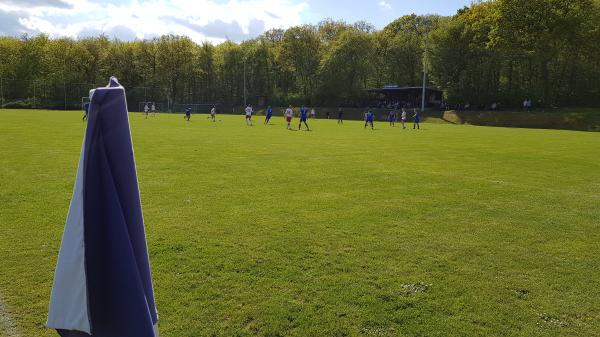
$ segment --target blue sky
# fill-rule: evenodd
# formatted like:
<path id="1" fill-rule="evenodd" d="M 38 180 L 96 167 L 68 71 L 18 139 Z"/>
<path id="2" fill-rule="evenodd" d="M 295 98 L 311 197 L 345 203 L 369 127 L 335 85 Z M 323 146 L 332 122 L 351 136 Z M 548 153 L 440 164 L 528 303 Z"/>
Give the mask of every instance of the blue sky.
<path id="1" fill-rule="evenodd" d="M 313 0 L 307 1 L 309 7 L 303 15 L 303 19 L 310 22 L 317 22 L 324 17 L 331 17 L 337 19 L 344 19 L 345 21 L 352 22 L 363 20 L 373 23 L 377 28 L 382 28 L 390 22 L 402 15 L 414 13 L 419 14 L 432 14 L 451 15 L 455 14 L 458 9 L 470 5 L 471 0 L 419 0 L 421 1 L 409 0 L 345 1 L 334 0 L 324 1 Z"/>
<path id="2" fill-rule="evenodd" d="M 373 24 L 379 29 L 398 17 L 410 13 L 452 15 L 460 8 L 470 5 L 471 0 L 364 0 L 360 1 L 322 0 L 162 0 L 0 0 L 0 35 L 13 35 L 45 33 L 53 37 L 66 36 L 75 38 L 103 34 L 125 40 L 150 38 L 168 33 L 190 36 L 195 42 L 210 41 L 216 43 L 229 39 L 236 41 L 252 38 L 271 28 L 284 28 L 304 23 L 316 23 L 325 18 L 340 19 L 349 22 L 364 20 Z"/>

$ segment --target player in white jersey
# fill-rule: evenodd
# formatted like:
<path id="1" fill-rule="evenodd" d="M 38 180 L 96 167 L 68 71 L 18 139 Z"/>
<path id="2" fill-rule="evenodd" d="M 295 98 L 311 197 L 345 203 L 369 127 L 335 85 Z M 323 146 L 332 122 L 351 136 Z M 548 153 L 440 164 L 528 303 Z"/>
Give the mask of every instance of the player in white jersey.
<path id="1" fill-rule="evenodd" d="M 144 113 L 146 120 L 148 117 L 149 107 L 147 103 L 145 103 L 144 108 Z"/>
<path id="2" fill-rule="evenodd" d="M 246 122 L 246 124 L 252 126 L 252 119 L 253 109 L 251 105 L 248 105 L 245 110 Z"/>
<path id="3" fill-rule="evenodd" d="M 284 114 L 287 124 L 287 129 L 290 130 L 291 130 L 291 122 L 293 118 L 294 112 L 291 105 L 286 109 L 286 110 Z"/>
<path id="4" fill-rule="evenodd" d="M 216 122 L 216 115 L 217 111 L 216 106 L 213 105 L 212 109 L 211 107 L 210 115 L 210 119 L 214 122 Z"/>
<path id="5" fill-rule="evenodd" d="M 406 129 L 405 122 L 406 122 L 407 114 L 405 109 L 403 108 L 402 107 L 401 120 L 401 121 L 403 129 Z"/>
<path id="6" fill-rule="evenodd" d="M 311 118 L 314 119 L 316 118 L 316 112 L 314 108 L 312 108 L 310 114 Z"/>
<path id="7" fill-rule="evenodd" d="M 151 103 L 153 104 L 151 105 L 150 110 L 153 116 L 155 116 L 156 112 L 156 108 L 155 103 Z"/>

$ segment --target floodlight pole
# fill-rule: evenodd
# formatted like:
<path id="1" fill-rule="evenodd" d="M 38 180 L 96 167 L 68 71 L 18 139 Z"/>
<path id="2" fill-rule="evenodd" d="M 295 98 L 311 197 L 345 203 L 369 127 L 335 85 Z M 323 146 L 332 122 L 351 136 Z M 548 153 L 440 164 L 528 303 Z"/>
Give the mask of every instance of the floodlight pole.
<path id="1" fill-rule="evenodd" d="M 64 101 L 64 109 L 66 112 L 67 108 L 67 101 L 66 82 L 66 77 L 65 79 L 66 73 L 66 59 L 64 59 L 63 66 L 63 83 Z"/>
<path id="2" fill-rule="evenodd" d="M 243 91 L 244 103 L 244 107 L 248 106 L 247 105 L 246 82 L 246 62 L 244 58 L 243 69 L 244 73 L 243 82 Z"/>
<path id="3" fill-rule="evenodd" d="M 427 74 L 425 69 L 424 67 L 423 75 L 423 79 L 422 96 L 421 109 L 422 113 L 425 109 L 426 99 L 426 84 Z"/>
<path id="4" fill-rule="evenodd" d="M 4 101 L 3 84 L 3 79 L 4 78 L 0 77 L 0 91 L 1 103 L 0 108 L 1 110 L 4 106 Z"/>
<path id="5" fill-rule="evenodd" d="M 427 53 L 428 49 L 427 48 L 427 44 L 429 35 L 425 33 L 424 40 L 424 44 L 423 65 L 423 78 L 422 97 L 421 108 L 421 112 L 424 112 L 426 103 L 426 95 L 427 73 L 427 60 L 428 62 Z"/>
<path id="6" fill-rule="evenodd" d="M 415 23 L 415 29 L 416 33 L 422 37 L 423 37 L 424 47 L 424 53 L 422 63 L 423 61 L 423 78 L 422 93 L 421 108 L 421 112 L 425 111 L 426 99 L 426 93 L 427 71 L 427 45 L 429 34 L 430 33 L 424 33 L 426 34 L 421 33 L 418 29 L 419 23 Z"/>

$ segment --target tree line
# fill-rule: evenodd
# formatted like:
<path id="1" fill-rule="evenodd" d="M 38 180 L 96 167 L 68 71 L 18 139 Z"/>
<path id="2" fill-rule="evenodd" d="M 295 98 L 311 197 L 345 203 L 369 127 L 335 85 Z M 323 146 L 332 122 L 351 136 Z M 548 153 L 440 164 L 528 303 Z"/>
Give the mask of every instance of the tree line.
<path id="1" fill-rule="evenodd" d="M 99 85 L 114 74 L 127 89 L 130 102 L 151 101 L 181 103 L 221 103 L 238 106 L 243 103 L 245 76 L 248 101 L 254 103 L 257 97 L 266 97 L 272 105 L 303 104 L 322 106 L 361 106 L 373 99 L 366 90 L 392 83 L 404 86 L 421 86 L 424 68 L 428 75 L 428 84 L 443 89 L 445 100 L 451 104 L 487 105 L 493 102 L 509 107 L 519 106 L 525 98 L 550 106 L 600 106 L 600 0 L 493 0 L 477 2 L 459 11 L 453 17 L 408 15 L 399 18 L 380 30 L 367 22 L 348 23 L 327 19 L 317 24 L 270 30 L 256 38 L 238 43 L 227 41 L 217 45 L 207 42 L 199 44 L 184 36 L 168 35 L 141 41 L 121 41 L 104 36 L 76 39 L 65 38 L 51 39 L 46 35 L 14 37 L 0 37 L 0 73 L 4 105 L 75 106 L 91 86 Z"/>

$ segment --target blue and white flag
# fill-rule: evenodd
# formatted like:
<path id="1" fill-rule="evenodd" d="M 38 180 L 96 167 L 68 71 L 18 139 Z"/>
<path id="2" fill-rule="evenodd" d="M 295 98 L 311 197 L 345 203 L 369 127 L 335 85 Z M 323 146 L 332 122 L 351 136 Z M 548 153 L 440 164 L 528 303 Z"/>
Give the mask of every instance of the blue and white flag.
<path id="1" fill-rule="evenodd" d="M 61 337 L 158 337 L 157 326 L 158 319 L 155 304 L 134 155 L 129 125 L 125 91 L 115 78 L 111 78 L 109 86 L 92 91 L 87 127 L 81 154 L 71 203 L 59 254 L 51 297 L 47 327 L 57 330 Z"/>

